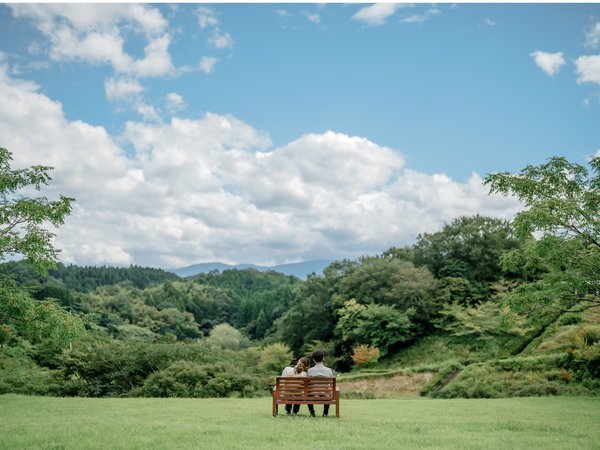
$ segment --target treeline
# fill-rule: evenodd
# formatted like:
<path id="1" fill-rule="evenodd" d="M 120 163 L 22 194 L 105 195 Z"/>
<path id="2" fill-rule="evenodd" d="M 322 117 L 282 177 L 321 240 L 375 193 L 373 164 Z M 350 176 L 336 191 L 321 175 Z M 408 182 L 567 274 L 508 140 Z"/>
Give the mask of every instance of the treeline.
<path id="1" fill-rule="evenodd" d="M 47 275 L 42 275 L 31 265 L 21 261 L 13 261 L 0 264 L 0 275 L 9 275 L 16 280 L 19 285 L 37 288 L 44 287 L 62 288 L 79 292 L 90 292 L 101 286 L 109 286 L 129 281 L 135 288 L 143 289 L 151 285 L 168 281 L 174 281 L 180 279 L 176 274 L 159 269 L 132 265 L 127 268 L 104 266 L 100 267 L 68 265 L 58 263 L 55 268 L 50 269 Z"/>
<path id="2" fill-rule="evenodd" d="M 200 275 L 192 280 L 184 280 L 163 270 L 133 266 L 127 268 L 60 266 L 43 277 L 25 262 L 0 263 L 0 274 L 11 276 L 21 288 L 26 288 L 34 299 L 55 301 L 68 310 L 85 315 L 91 323 L 107 329 L 116 335 L 126 326 L 146 328 L 160 335 L 178 339 L 196 338 L 207 335 L 214 326 L 220 323 L 228 323 L 241 330 L 251 339 L 261 339 L 274 332 L 274 323 L 287 309 L 291 300 L 294 286 L 301 283 L 297 278 L 274 272 L 262 272 L 255 270 L 231 270 Z"/>

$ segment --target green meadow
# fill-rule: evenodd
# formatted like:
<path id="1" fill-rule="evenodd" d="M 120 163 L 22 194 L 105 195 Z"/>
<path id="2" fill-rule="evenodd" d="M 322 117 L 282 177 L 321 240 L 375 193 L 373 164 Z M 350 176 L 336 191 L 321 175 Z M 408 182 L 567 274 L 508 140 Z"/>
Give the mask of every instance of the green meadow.
<path id="1" fill-rule="evenodd" d="M 270 398 L 238 399 L 64 398 L 0 395 L 0 449 L 38 448 L 43 449 L 152 449 L 213 448 L 226 449 L 306 447 L 321 449 L 362 449 L 367 448 L 522 449 L 600 449 L 600 400 L 593 397 L 541 397 L 494 399 L 451 399 L 447 400 L 420 398 L 379 400 L 342 400 L 340 418 L 309 417 L 304 406 L 297 417 L 281 415 L 272 418 Z"/>

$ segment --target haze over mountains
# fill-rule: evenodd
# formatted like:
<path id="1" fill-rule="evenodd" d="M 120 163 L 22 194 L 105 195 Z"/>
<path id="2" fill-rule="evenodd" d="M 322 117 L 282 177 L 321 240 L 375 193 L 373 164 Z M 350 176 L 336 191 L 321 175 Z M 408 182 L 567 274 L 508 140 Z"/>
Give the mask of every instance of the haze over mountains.
<path id="1" fill-rule="evenodd" d="M 232 269 L 237 269 L 241 270 L 250 268 L 261 271 L 274 271 L 289 275 L 293 275 L 300 279 L 306 279 L 310 273 L 321 274 L 325 268 L 333 262 L 333 260 L 311 260 L 295 263 L 283 264 L 271 266 L 262 266 L 251 264 L 243 264 L 233 265 L 217 262 L 197 264 L 181 268 L 173 269 L 167 269 L 168 272 L 172 272 L 179 276 L 184 278 L 194 276 L 203 273 L 207 273 L 214 270 L 222 271 Z"/>

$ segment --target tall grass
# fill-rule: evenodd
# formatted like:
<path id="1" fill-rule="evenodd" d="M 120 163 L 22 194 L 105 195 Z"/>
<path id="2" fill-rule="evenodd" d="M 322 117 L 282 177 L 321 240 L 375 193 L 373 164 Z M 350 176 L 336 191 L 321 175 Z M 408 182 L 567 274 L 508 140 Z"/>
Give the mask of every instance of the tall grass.
<path id="1" fill-rule="evenodd" d="M 465 400 L 406 399 L 382 400 L 342 400 L 341 405 L 341 419 L 308 416 L 305 406 L 297 417 L 283 415 L 272 418 L 270 399 L 108 399 L 31 397 L 12 395 L 0 396 L 0 449 L 38 448 L 85 449 L 183 449 L 192 448 L 213 449 L 273 449 L 307 447 L 318 449 L 415 448 L 473 449 L 488 448 L 600 449 L 600 402 L 598 398 L 572 397 Z"/>

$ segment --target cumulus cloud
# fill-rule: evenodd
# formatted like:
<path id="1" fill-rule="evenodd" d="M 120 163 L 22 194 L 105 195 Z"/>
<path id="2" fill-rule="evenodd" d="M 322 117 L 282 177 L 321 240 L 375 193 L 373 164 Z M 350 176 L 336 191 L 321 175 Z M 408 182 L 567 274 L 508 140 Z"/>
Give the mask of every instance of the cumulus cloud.
<path id="1" fill-rule="evenodd" d="M 363 22 L 370 26 L 379 26 L 384 24 L 388 18 L 395 14 L 397 10 L 407 5 L 395 3 L 380 3 L 367 6 L 362 8 L 352 16 L 352 20 Z"/>
<path id="2" fill-rule="evenodd" d="M 421 24 L 429 20 L 432 16 L 440 14 L 442 12 L 436 8 L 432 8 L 421 14 L 414 14 L 403 17 L 400 21 L 402 23 L 413 24 Z"/>
<path id="3" fill-rule="evenodd" d="M 53 61 L 81 61 L 93 64 L 109 64 L 119 73 L 143 77 L 155 77 L 173 73 L 174 69 L 168 50 L 171 36 L 165 31 L 168 24 L 158 9 L 138 4 L 121 5 L 117 4 L 12 4 L 11 8 L 15 17 L 29 19 L 47 39 L 48 55 Z M 121 30 L 130 30 L 145 37 L 147 41 L 142 58 L 135 58 L 124 50 L 125 38 Z"/>
<path id="4" fill-rule="evenodd" d="M 160 116 L 157 111 L 155 107 L 151 105 L 140 99 L 133 103 L 133 109 L 147 121 L 160 122 L 161 120 Z"/>
<path id="5" fill-rule="evenodd" d="M 228 48 L 233 46 L 233 40 L 230 34 L 226 32 L 222 33 L 221 31 L 217 29 L 214 34 L 209 40 L 209 44 L 213 46 L 218 49 Z"/>
<path id="6" fill-rule="evenodd" d="M 588 29 L 586 33 L 586 46 L 593 48 L 597 48 L 600 44 L 600 21 Z"/>
<path id="7" fill-rule="evenodd" d="M 113 77 L 105 80 L 105 94 L 108 100 L 112 102 L 118 102 L 120 106 L 126 105 L 131 110 L 139 114 L 147 121 L 159 122 L 161 119 L 159 114 L 155 107 L 147 103 L 142 96 L 144 89 L 142 85 L 135 79 L 123 78 L 117 78 Z"/>
<path id="8" fill-rule="evenodd" d="M 215 64 L 218 62 L 218 59 L 213 57 L 208 57 L 204 56 L 200 61 L 198 65 L 199 69 L 206 74 L 211 74 L 214 69 Z"/>
<path id="9" fill-rule="evenodd" d="M 488 195 L 476 173 L 465 183 L 459 183 L 442 174 L 427 175 L 407 168 L 400 152 L 363 138 L 334 132 L 310 133 L 274 149 L 267 134 L 232 116 L 209 113 L 199 119 L 173 118 L 167 123 L 127 122 L 123 136 L 113 137 L 104 128 L 66 119 L 61 105 L 40 92 L 36 84 L 11 78 L 0 68 L 0 142 L 14 154 L 16 168 L 40 163 L 54 166 L 53 181 L 47 193 L 49 197 L 65 194 L 77 198 L 73 213 L 58 231 L 56 242 L 64 262 L 82 264 L 135 264 L 176 267 L 203 261 L 248 262 L 263 263 L 318 258 L 349 258 L 380 252 L 393 245 L 412 244 L 418 233 L 435 231 L 458 215 L 484 214 L 508 218 L 520 208 L 514 200 Z M 184 101 L 171 92 L 174 103 Z M 122 145 L 132 148 L 127 154 Z"/>
<path id="10" fill-rule="evenodd" d="M 310 13 L 306 12 L 305 15 L 308 20 L 313 23 L 318 24 L 319 24 L 321 19 L 319 14 L 317 13 Z"/>
<path id="11" fill-rule="evenodd" d="M 112 101 L 132 98 L 137 96 L 142 93 L 144 89 L 137 80 L 130 79 L 116 78 L 113 77 L 105 80 L 105 93 L 108 100 Z"/>
<path id="12" fill-rule="evenodd" d="M 213 10 L 209 8 L 205 7 L 199 7 L 197 11 L 198 15 L 198 24 L 202 30 L 203 29 L 209 27 L 216 27 L 219 22 Z"/>
<path id="13" fill-rule="evenodd" d="M 593 83 L 600 84 L 600 55 L 593 55 L 591 56 L 582 56 L 576 59 L 575 63 L 576 67 L 576 72 L 578 76 L 577 82 L 580 83 L 589 82 Z"/>
<path id="14" fill-rule="evenodd" d="M 565 62 L 562 52 L 551 53 L 539 51 L 533 51 L 530 55 L 534 60 L 537 66 L 550 76 L 551 76 L 558 72 Z"/>
<path id="15" fill-rule="evenodd" d="M 274 12 L 280 17 L 283 18 L 288 18 L 292 16 L 292 14 L 288 11 L 284 9 L 278 9 Z"/>
<path id="16" fill-rule="evenodd" d="M 207 29 L 211 30 L 211 34 L 208 40 L 208 44 L 218 49 L 231 48 L 234 43 L 233 39 L 229 33 L 221 31 L 219 25 L 219 21 L 214 10 L 206 7 L 201 7 L 197 9 L 198 15 L 198 23 L 201 29 Z"/>
<path id="17" fill-rule="evenodd" d="M 186 104 L 182 96 L 174 92 L 167 94 L 166 98 L 166 102 L 167 110 L 172 113 L 185 109 Z"/>

